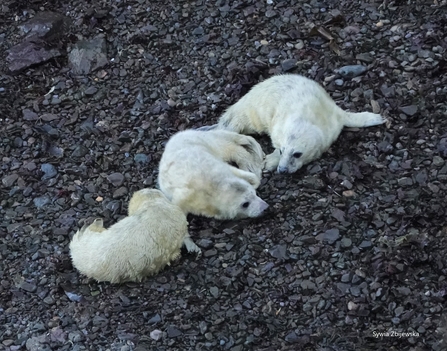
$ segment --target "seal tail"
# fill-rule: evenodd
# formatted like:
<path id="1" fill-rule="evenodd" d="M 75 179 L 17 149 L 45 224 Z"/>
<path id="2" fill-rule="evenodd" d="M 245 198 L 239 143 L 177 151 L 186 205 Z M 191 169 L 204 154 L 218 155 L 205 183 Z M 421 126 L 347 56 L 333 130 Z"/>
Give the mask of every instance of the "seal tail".
<path id="1" fill-rule="evenodd" d="M 380 114 L 376 114 L 368 112 L 355 113 L 351 112 L 346 112 L 345 110 L 343 121 L 344 127 L 366 127 L 378 125 L 385 123 L 386 119 L 381 116 Z"/>

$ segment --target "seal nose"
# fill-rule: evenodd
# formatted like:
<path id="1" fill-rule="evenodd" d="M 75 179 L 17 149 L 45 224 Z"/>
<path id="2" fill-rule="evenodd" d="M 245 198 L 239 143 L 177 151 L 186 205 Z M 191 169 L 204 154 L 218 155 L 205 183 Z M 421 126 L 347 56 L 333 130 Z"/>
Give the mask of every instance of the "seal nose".
<path id="1" fill-rule="evenodd" d="M 270 206 L 264 201 L 262 200 L 261 199 L 262 203 L 261 201 L 260 211 L 263 212 Z"/>
<path id="2" fill-rule="evenodd" d="M 277 172 L 281 174 L 286 173 L 288 173 L 288 168 L 286 167 L 278 166 L 277 171 Z"/>

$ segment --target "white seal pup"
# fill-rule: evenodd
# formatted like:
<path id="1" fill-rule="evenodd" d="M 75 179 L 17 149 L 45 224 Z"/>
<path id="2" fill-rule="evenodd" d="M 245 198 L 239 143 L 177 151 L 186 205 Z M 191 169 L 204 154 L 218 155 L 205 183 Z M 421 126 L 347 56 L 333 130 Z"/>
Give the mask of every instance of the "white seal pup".
<path id="1" fill-rule="evenodd" d="M 236 103 L 228 108 L 220 118 L 216 129 L 212 127 L 202 127 L 203 130 L 209 130 L 223 129 L 245 134 L 267 133 L 270 137 L 275 151 L 266 157 L 265 164 L 265 169 L 272 171 L 277 169 L 278 173 L 294 173 L 304 165 L 320 157 L 338 137 L 343 127 L 367 127 L 381 124 L 386 121 L 381 115 L 368 112 L 355 113 L 342 110 L 333 100 L 320 84 L 303 76 L 294 74 L 274 76 L 256 85 Z"/>
<path id="2" fill-rule="evenodd" d="M 167 143 L 160 162 L 158 181 L 159 187 L 172 203 L 179 206 L 184 212 L 219 219 L 235 219 L 260 216 L 268 206 L 265 202 L 256 195 L 255 189 L 259 186 L 262 173 L 264 154 L 259 144 L 251 137 L 232 132 L 217 129 L 210 131 L 188 130 L 180 132 L 171 137 Z M 234 167 L 231 163 L 235 163 L 239 167 Z"/>
<path id="3" fill-rule="evenodd" d="M 128 281 L 140 281 L 146 276 L 155 274 L 180 256 L 180 250 L 183 244 L 188 251 L 200 254 L 201 250 L 191 239 L 188 233 L 186 216 L 180 208 L 170 203 L 160 190 L 154 189 L 143 189 L 134 193 L 129 203 L 128 216 L 113 225 L 109 229 L 104 228 L 102 219 L 97 219 L 90 225 L 86 225 L 75 234 L 70 243 L 70 253 L 73 265 L 83 274 L 98 281 L 108 281 L 112 283 L 118 283 Z"/>

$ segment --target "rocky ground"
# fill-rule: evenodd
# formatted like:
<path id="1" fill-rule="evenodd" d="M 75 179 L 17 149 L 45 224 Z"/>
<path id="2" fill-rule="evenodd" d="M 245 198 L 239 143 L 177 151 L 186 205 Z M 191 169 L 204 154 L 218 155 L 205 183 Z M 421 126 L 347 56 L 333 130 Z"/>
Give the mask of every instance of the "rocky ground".
<path id="1" fill-rule="evenodd" d="M 446 241 L 447 127 L 446 110 L 447 10 L 445 1 L 305 1 L 297 0 L 193 1 L 101 0 L 41 1 L 3 0 L 0 5 L 0 180 L 0 350 L 235 350 L 446 350 L 447 245 Z M 130 194 L 139 188 L 156 186 L 157 166 L 166 140 L 177 131 L 214 123 L 222 111 L 262 79 L 281 72 L 300 73 L 322 83 L 341 107 L 354 111 L 379 111 L 389 119 L 388 125 L 360 130 L 346 130 L 324 156 L 293 175 L 266 174 L 258 193 L 271 205 L 265 218 L 232 222 L 190 217 L 190 233 L 204 253 L 201 258 L 186 254 L 172 266 L 140 284 L 99 284 L 76 273 L 67 254 L 70 238 L 84 221 L 103 216 L 108 226 L 124 216 Z M 260 138 L 264 146 L 269 149 L 268 138 Z M 362 65 L 352 71 L 346 65 Z M 44 30 L 39 21 L 51 24 Z"/>

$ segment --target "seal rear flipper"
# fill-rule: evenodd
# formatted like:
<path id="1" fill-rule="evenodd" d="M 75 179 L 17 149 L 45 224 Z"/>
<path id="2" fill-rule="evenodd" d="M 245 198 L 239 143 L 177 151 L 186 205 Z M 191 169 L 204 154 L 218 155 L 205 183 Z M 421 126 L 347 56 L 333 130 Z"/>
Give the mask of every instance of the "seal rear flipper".
<path id="1" fill-rule="evenodd" d="M 98 232 L 98 233 L 102 232 L 106 230 L 103 225 L 103 219 L 101 218 L 97 218 L 89 225 L 85 224 L 79 232 L 79 235 L 82 236 L 87 230 L 90 232 Z"/>
<path id="2" fill-rule="evenodd" d="M 386 122 L 386 119 L 379 114 L 376 114 L 368 112 L 355 113 L 349 112 L 345 112 L 343 118 L 343 125 L 346 127 L 357 127 L 359 128 L 373 126 L 382 124 Z"/>

